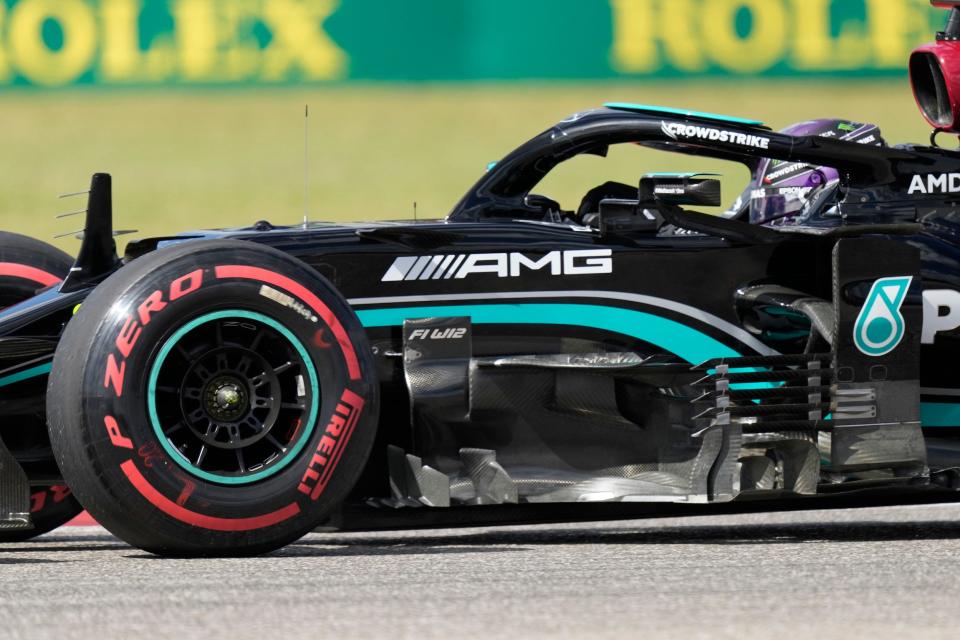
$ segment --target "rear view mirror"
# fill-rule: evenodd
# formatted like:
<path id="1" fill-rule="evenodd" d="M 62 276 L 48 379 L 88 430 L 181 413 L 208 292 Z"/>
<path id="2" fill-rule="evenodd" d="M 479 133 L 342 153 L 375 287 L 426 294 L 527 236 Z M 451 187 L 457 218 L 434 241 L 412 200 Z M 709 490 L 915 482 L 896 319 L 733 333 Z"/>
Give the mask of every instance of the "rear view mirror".
<path id="1" fill-rule="evenodd" d="M 602 199 L 599 204 L 599 226 L 601 235 L 634 232 L 656 232 L 664 222 L 658 212 L 642 208 L 638 200 L 620 199 Z"/>
<path id="2" fill-rule="evenodd" d="M 674 206 L 686 205 L 717 206 L 721 205 L 721 185 L 719 179 L 713 178 L 701 177 L 708 174 L 649 174 L 641 178 L 639 189 L 639 198 L 641 202 L 656 201 Z"/>

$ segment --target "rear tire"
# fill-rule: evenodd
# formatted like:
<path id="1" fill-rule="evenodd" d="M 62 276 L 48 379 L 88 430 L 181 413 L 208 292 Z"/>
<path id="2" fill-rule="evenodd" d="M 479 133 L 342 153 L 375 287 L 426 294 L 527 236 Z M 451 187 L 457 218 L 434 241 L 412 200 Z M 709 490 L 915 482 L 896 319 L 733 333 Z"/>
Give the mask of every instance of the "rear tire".
<path id="1" fill-rule="evenodd" d="M 30 512 L 33 528 L 28 530 L 14 530 L 4 531 L 0 536 L 0 542 L 22 542 L 59 528 L 80 514 L 84 510 L 72 494 L 71 490 L 64 484 L 31 487 L 30 504 Z"/>
<path id="2" fill-rule="evenodd" d="M 38 290 L 59 282 L 68 274 L 74 260 L 66 253 L 44 242 L 19 234 L 0 231 L 0 309 L 7 307 L 32 297 Z"/>
<path id="3" fill-rule="evenodd" d="M 57 351 L 49 383 L 48 410 L 54 451 L 68 483 L 95 519 L 120 538 L 143 549 L 168 556 L 245 555 L 265 552 L 292 542 L 319 525 L 341 504 L 358 478 L 374 441 L 378 409 L 378 390 L 371 352 L 358 318 L 334 287 L 307 265 L 282 252 L 248 242 L 217 240 L 184 243 L 137 259 L 100 284 L 67 327 Z"/>
<path id="4" fill-rule="evenodd" d="M 66 253 L 44 242 L 19 234 L 0 231 L 0 309 L 16 304 L 33 296 L 37 291 L 60 281 L 68 274 L 74 260 Z M 31 486 L 31 517 L 34 527 L 27 530 L 0 530 L 0 543 L 24 541 L 57 528 L 72 519 L 82 511 L 81 506 L 66 487 L 59 485 Z M 18 441 L 25 437 L 30 448 L 42 448 L 48 445 L 44 416 L 18 416 L 16 421 L 7 419 L 8 428 L 16 428 Z M 37 438 L 31 438 L 30 432 L 34 432 Z"/>

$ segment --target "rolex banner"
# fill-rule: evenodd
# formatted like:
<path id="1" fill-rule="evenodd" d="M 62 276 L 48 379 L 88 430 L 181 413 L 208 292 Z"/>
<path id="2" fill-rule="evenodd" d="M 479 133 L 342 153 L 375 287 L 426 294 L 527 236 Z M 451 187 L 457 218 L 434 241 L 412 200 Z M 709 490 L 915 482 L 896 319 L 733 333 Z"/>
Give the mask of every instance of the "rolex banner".
<path id="1" fill-rule="evenodd" d="M 0 0 L 0 88 L 35 86 L 263 85 L 357 81 L 471 81 L 476 80 L 654 78 L 701 76 L 902 75 L 910 50 L 942 26 L 947 12 L 931 8 L 926 0 Z"/>

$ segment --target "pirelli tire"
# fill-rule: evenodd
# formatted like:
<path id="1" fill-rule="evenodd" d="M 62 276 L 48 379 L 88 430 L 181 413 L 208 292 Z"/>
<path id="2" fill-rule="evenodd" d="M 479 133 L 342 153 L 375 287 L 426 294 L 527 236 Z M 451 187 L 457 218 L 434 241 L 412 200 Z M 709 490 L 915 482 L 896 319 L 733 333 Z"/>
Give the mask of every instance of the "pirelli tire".
<path id="1" fill-rule="evenodd" d="M 70 270 L 73 260 L 68 254 L 42 241 L 15 233 L 0 231 L 0 309 L 7 307 L 33 296 L 38 290 L 60 282 Z"/>
<path id="2" fill-rule="evenodd" d="M 0 231 L 0 309 L 16 304 L 33 296 L 39 290 L 57 283 L 65 277 L 73 263 L 73 259 L 66 253 L 44 242 L 19 234 Z M 22 541 L 35 537 L 59 527 L 72 519 L 81 512 L 82 508 L 66 486 L 59 484 L 41 486 L 32 486 L 30 499 L 33 528 L 25 530 L 0 530 L 0 543 Z M 6 419 L 7 429 L 17 430 L 16 434 L 6 433 L 7 443 L 20 444 L 34 451 L 43 450 L 47 445 L 43 417 L 30 415 Z M 0 437 L 4 437 L 4 429 L 0 428 Z"/>
<path id="3" fill-rule="evenodd" d="M 378 417 L 378 387 L 371 350 L 357 316 L 335 288 L 308 265 L 284 253 L 246 241 L 214 240 L 186 242 L 136 259 L 99 285 L 67 326 L 54 360 L 47 399 L 52 445 L 67 482 L 94 518 L 119 538 L 161 556 L 246 555 L 265 552 L 289 544 L 322 523 L 342 503 L 358 479 L 372 447 Z"/>
<path id="4" fill-rule="evenodd" d="M 54 484 L 49 485 L 32 486 L 30 492 L 30 514 L 33 528 L 25 530 L 10 530 L 0 532 L 0 543 L 19 542 L 31 539 L 58 528 L 72 520 L 84 510 L 65 484 Z"/>

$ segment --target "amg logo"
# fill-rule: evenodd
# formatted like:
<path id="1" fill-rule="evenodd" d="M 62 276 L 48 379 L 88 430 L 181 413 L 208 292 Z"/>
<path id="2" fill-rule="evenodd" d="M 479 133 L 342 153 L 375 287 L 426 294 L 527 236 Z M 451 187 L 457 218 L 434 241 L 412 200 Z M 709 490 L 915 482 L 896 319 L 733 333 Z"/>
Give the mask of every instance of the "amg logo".
<path id="1" fill-rule="evenodd" d="M 412 331 L 409 336 L 408 340 L 427 339 L 433 340 L 458 339 L 465 337 L 467 330 L 464 326 L 459 328 L 433 329 L 417 329 Z"/>
<path id="2" fill-rule="evenodd" d="M 765 149 L 769 148 L 770 139 L 767 137 L 740 133 L 702 126 L 688 125 L 681 123 L 669 123 L 661 121 L 661 128 L 662 132 L 675 140 L 679 138 L 693 138 Z"/>
<path id="3" fill-rule="evenodd" d="M 533 271 L 548 269 L 551 275 L 580 275 L 612 273 L 612 249 L 587 249 L 581 250 L 551 251 L 540 257 L 531 257 L 519 252 L 435 255 L 431 256 L 406 256 L 396 258 L 380 280 L 386 282 L 422 280 L 461 279 L 473 274 L 493 274 L 500 278 L 521 276 L 522 270 Z"/>
<path id="4" fill-rule="evenodd" d="M 924 194 L 943 193 L 956 193 L 960 192 L 960 173 L 941 173 L 939 174 L 918 174 L 913 176 L 908 190 L 908 194 L 920 193 Z"/>

